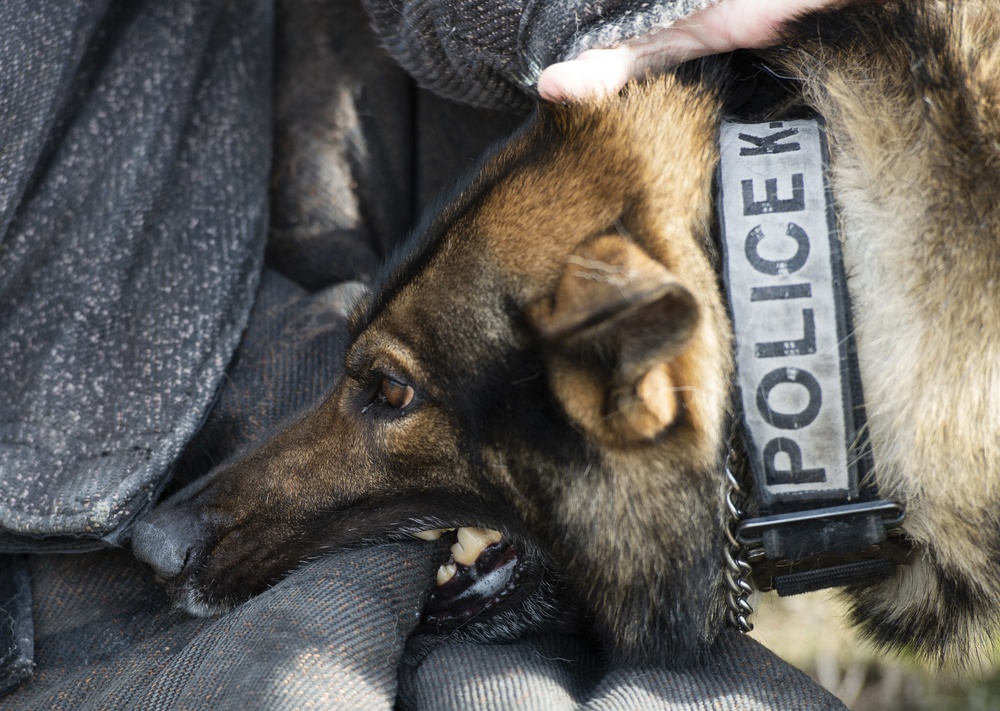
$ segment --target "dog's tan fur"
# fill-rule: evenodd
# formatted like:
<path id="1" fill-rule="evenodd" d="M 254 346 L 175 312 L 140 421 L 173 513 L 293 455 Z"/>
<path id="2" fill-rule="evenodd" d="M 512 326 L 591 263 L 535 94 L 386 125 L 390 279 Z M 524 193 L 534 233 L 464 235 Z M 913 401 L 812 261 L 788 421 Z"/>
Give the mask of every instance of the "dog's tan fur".
<path id="1" fill-rule="evenodd" d="M 832 141 L 833 170 L 869 425 L 881 491 L 907 504 L 906 532 L 917 544 L 918 556 L 891 581 L 858 594 L 857 619 L 870 625 L 877 637 L 917 646 L 926 643 L 962 656 L 972 643 L 994 633 L 1000 598 L 1000 538 L 1000 207 L 1000 7 L 991 2 L 927 3 L 928 19 L 937 26 L 937 50 L 888 41 L 875 53 L 851 62 L 815 43 L 788 55 L 785 62 L 805 79 L 807 100 L 826 117 Z"/>
<path id="2" fill-rule="evenodd" d="M 732 371 L 730 331 L 717 280 L 711 187 L 725 87 L 718 74 L 681 71 L 635 86 L 600 105 L 542 109 L 522 132 L 491 156 L 450 205 L 425 225 L 379 279 L 374 298 L 357 313 L 343 379 L 320 408 L 243 460 L 230 465 L 154 514 L 154 523 L 188 516 L 202 536 L 175 585 L 190 607 L 226 605 L 258 589 L 312 550 L 441 526 L 478 525 L 501 530 L 538 571 L 555 562 L 609 648 L 627 656 L 671 660 L 704 646 L 720 625 L 718 484 Z M 965 2 L 843 12 L 763 60 L 804 82 L 804 95 L 826 117 L 871 438 L 881 492 L 907 503 L 906 531 L 916 545 L 914 561 L 886 583 L 855 591 L 857 617 L 879 640 L 961 655 L 971 640 L 995 633 L 1000 604 L 1000 133 L 1000 13 L 995 3 Z M 414 399 L 401 407 L 380 388 L 411 385 Z M 545 615 L 527 583 L 518 609 Z"/>

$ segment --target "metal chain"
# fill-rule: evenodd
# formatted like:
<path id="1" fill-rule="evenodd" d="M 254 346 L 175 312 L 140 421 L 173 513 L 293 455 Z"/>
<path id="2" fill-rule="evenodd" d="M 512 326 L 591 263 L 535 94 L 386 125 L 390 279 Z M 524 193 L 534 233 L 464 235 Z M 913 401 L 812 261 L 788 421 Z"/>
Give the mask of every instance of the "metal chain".
<path id="1" fill-rule="evenodd" d="M 738 417 L 734 416 L 729 442 L 725 467 L 726 481 L 725 499 L 727 519 L 725 529 L 727 541 L 724 550 L 725 567 L 724 574 L 726 585 L 727 618 L 730 624 L 742 633 L 749 633 L 755 626 L 749 621 L 754 609 L 749 600 L 754 591 L 750 577 L 752 570 L 750 563 L 743 557 L 743 547 L 736 537 L 737 528 L 746 516 L 745 506 L 749 496 L 743 485 L 746 480 L 746 462 L 740 454 Z"/>

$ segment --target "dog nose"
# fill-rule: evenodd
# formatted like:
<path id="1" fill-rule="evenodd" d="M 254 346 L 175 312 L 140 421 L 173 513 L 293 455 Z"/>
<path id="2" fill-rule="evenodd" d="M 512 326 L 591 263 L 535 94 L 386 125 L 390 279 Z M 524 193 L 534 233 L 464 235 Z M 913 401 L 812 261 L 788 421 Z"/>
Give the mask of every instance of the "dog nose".
<path id="1" fill-rule="evenodd" d="M 198 539 L 196 528 L 192 521 L 179 520 L 157 515 L 156 511 L 134 525 L 131 545 L 135 557 L 150 566 L 159 577 L 168 582 L 175 579 L 182 573 Z"/>

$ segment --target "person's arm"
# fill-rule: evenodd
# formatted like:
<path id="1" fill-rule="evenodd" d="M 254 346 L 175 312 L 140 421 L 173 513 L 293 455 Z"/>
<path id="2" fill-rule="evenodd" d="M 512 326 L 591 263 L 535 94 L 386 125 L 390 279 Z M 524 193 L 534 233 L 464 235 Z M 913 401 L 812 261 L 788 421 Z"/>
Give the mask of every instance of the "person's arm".
<path id="1" fill-rule="evenodd" d="M 666 67 L 699 57 L 744 48 L 764 47 L 776 41 L 785 22 L 813 10 L 849 5 L 852 0 L 722 0 L 717 4 L 684 18 L 667 28 L 635 39 L 615 48 L 585 51 L 573 60 L 550 65 L 541 74 L 537 86 L 540 96 L 547 101 L 563 102 L 614 93 L 621 89 L 629 79 L 642 77 L 650 71 Z"/>

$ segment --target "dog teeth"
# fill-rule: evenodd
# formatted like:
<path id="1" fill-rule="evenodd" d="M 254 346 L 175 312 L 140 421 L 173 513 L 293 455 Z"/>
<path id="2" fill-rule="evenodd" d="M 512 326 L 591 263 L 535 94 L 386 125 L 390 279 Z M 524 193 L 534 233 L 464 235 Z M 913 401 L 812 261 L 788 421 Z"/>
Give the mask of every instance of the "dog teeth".
<path id="1" fill-rule="evenodd" d="M 413 533 L 413 537 L 427 541 L 431 541 L 438 540 L 444 532 L 457 530 L 454 528 L 440 528 L 438 529 L 434 529 Z"/>
<path id="2" fill-rule="evenodd" d="M 457 528 L 457 542 L 450 547 L 451 557 L 448 563 L 440 566 L 437 572 L 436 581 L 438 586 L 445 584 L 456 575 L 458 565 L 471 566 L 486 547 L 503 539 L 502 535 L 497 531 L 490 529 L 471 527 Z M 441 528 L 417 532 L 410 535 L 416 538 L 428 541 L 438 540 L 444 532 L 455 531 L 455 528 Z"/>
<path id="3" fill-rule="evenodd" d="M 464 527 L 458 529 L 457 542 L 450 548 L 454 562 L 466 565 L 471 565 L 487 546 L 502 540 L 502 535 L 495 530 L 480 528 Z"/>
<path id="4" fill-rule="evenodd" d="M 448 563 L 439 567 L 436 577 L 436 582 L 438 586 L 442 585 L 449 581 L 457 572 L 457 566 L 453 563 Z"/>

